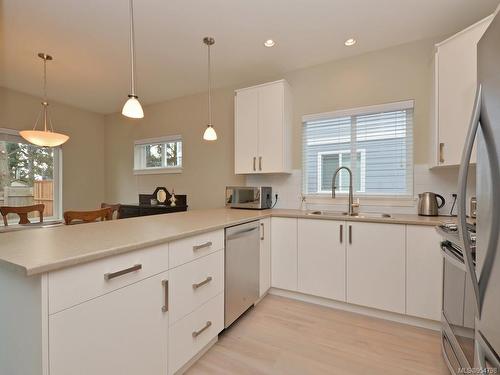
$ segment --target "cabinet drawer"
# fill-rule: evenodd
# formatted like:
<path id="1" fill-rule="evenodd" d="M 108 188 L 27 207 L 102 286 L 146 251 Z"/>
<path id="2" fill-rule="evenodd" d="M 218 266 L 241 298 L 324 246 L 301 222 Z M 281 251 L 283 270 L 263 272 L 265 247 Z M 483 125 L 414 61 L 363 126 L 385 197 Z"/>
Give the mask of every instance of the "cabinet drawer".
<path id="1" fill-rule="evenodd" d="M 172 324 L 190 313 L 209 300 L 223 291 L 224 287 L 224 251 L 221 250 L 175 268 L 170 271 L 169 287 L 169 304 L 170 308 L 169 321 Z"/>
<path id="2" fill-rule="evenodd" d="M 220 293 L 201 307 L 177 322 L 169 328 L 169 374 L 173 374 L 178 370 L 192 358 L 223 330 L 224 326 L 224 294 Z"/>
<path id="3" fill-rule="evenodd" d="M 175 267 L 224 248 L 224 230 L 219 230 L 217 231 L 209 232 L 183 239 L 171 242 L 169 247 L 170 259 L 170 266 Z"/>
<path id="4" fill-rule="evenodd" d="M 115 256 L 49 273 L 48 277 L 49 295 L 49 315 L 59 311 L 141 280 L 164 271 L 168 270 L 168 244 L 166 243 Z"/>

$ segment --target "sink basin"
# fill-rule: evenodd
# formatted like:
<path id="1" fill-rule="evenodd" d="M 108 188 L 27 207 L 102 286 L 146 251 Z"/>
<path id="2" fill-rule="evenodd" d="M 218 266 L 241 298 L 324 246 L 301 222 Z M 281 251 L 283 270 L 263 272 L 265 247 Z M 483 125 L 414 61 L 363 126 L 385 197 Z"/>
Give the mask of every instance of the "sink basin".
<path id="1" fill-rule="evenodd" d="M 316 216 L 350 216 L 355 217 L 362 218 L 391 218 L 391 215 L 386 213 L 355 213 L 351 215 L 350 215 L 346 212 L 334 211 L 312 211 L 307 213 L 307 215 Z"/>

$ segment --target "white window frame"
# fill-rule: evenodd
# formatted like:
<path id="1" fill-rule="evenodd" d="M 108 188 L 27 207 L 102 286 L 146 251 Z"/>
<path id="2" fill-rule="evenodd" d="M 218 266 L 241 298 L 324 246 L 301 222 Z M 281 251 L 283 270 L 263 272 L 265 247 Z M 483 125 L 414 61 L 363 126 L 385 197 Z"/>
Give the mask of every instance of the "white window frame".
<path id="1" fill-rule="evenodd" d="M 414 99 L 360 107 L 313 114 L 302 115 L 302 124 L 308 122 L 326 120 L 334 118 L 349 117 L 367 115 L 377 113 L 413 109 L 414 111 Z M 414 152 L 413 146 L 410 155 L 412 158 L 412 164 L 408 169 L 408 173 L 412 174 L 412 182 L 408 187 L 408 194 L 399 196 L 395 195 L 374 194 L 370 195 L 363 194 L 359 197 L 367 204 L 377 205 L 391 203 L 397 206 L 413 206 L 415 201 L 414 192 L 414 167 L 415 163 Z M 303 170 L 303 195 L 311 202 L 322 204 L 331 203 L 331 198 L 327 197 L 330 191 L 307 192 L 307 179 L 305 167 Z M 415 141 L 414 133 L 415 125 L 415 118 L 413 118 L 412 135 L 412 141 L 414 147 Z M 320 144 L 336 144 L 341 142 L 331 141 L 325 141 Z M 339 196 L 343 199 L 348 195 L 343 192 L 339 192 Z M 351 142 L 355 135 L 351 132 Z M 304 150 L 304 140 L 301 148 Z M 322 190 L 319 184 L 317 190 Z M 361 175 L 366 174 L 364 170 Z M 318 144 L 312 143 L 308 142 L 308 144 Z"/>
<path id="2" fill-rule="evenodd" d="M 343 154 L 351 154 L 350 148 L 345 150 L 333 151 L 326 151 L 318 152 L 317 157 L 317 184 L 318 188 L 316 194 L 329 194 L 332 192 L 329 190 L 322 190 L 322 156 L 327 155 L 339 155 L 339 166 L 342 166 L 342 158 Z M 356 152 L 360 154 L 360 190 L 354 193 L 365 193 L 366 155 L 366 149 L 357 149 Z M 347 172 L 341 169 L 338 181 L 339 181 L 337 193 L 342 194 L 348 194 L 348 187 L 344 188 L 342 184 L 342 175 Z M 331 143 L 330 141 L 325 144 Z"/>
<path id="3" fill-rule="evenodd" d="M 170 136 L 143 139 L 134 141 L 134 167 L 133 171 L 134 175 L 157 174 L 182 173 L 183 169 L 183 163 L 184 143 L 181 135 L 174 135 Z M 165 166 L 166 154 L 166 148 L 163 148 L 161 163 L 163 165 L 159 167 L 145 167 L 146 152 L 144 147 L 139 148 L 136 146 L 143 146 L 169 143 L 174 142 L 181 142 L 181 154 L 178 158 L 178 165 L 169 167 L 170 166 Z"/>
<path id="4" fill-rule="evenodd" d="M 54 154 L 53 171 L 53 179 L 54 183 L 53 187 L 54 191 L 53 208 L 54 216 L 44 216 L 44 221 L 55 220 L 62 220 L 63 216 L 62 214 L 63 200 L 63 156 L 62 147 L 58 146 L 59 147 L 53 147 Z M 19 138 L 20 143 L 28 143 L 20 135 L 18 130 L 0 127 L 0 134 L 4 134 L 11 135 L 15 137 Z M 12 219 L 8 221 L 9 225 L 15 224 L 20 220 L 16 219 Z"/>

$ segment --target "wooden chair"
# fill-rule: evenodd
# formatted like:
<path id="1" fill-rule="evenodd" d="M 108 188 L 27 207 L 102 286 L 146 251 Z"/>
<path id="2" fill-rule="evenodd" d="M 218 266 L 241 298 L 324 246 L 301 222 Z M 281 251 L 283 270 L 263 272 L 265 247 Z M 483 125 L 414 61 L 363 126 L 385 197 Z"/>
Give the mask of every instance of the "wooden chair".
<path id="1" fill-rule="evenodd" d="M 40 222 L 43 222 L 43 214 L 45 206 L 44 204 L 38 204 L 34 205 L 13 207 L 15 206 L 0 206 L 0 212 L 3 217 L 3 221 L 5 226 L 9 225 L 8 224 L 7 217 L 8 214 L 17 214 L 19 217 L 19 224 L 30 224 L 30 220 L 28 218 L 28 214 L 31 212 L 39 212 Z"/>
<path id="2" fill-rule="evenodd" d="M 64 212 L 64 220 L 66 225 L 71 225 L 73 221 L 75 221 L 87 223 L 94 222 L 100 219 L 100 221 L 108 220 L 112 220 L 112 209 L 108 207 L 109 208 L 104 208 L 92 211 L 68 211 Z"/>
<path id="3" fill-rule="evenodd" d="M 115 204 L 101 203 L 101 208 L 111 208 L 112 210 L 111 214 L 111 218 L 112 220 L 115 216 L 114 214 L 116 211 L 116 219 L 120 219 L 120 212 L 121 204 Z"/>

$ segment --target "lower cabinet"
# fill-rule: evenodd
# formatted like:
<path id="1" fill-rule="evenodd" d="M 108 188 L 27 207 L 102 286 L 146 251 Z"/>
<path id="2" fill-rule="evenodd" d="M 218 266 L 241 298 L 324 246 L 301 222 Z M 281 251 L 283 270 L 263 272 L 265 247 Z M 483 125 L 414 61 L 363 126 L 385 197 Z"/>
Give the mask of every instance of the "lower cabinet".
<path id="1" fill-rule="evenodd" d="M 441 320 L 442 292 L 442 284 L 443 262 L 440 250 L 440 244 L 441 238 L 436 231 L 434 227 L 425 226 L 407 225 L 406 234 L 406 243 L 407 247 L 406 262 L 406 285 L 407 313 L 409 315 L 436 320 Z"/>
<path id="2" fill-rule="evenodd" d="M 49 343 L 50 375 L 105 375 L 109 374 L 132 375 L 142 374 L 163 375 L 167 374 L 167 347 L 168 313 L 161 308 L 165 305 L 165 280 L 169 280 L 166 272 L 138 282 L 49 316 Z"/>
<path id="3" fill-rule="evenodd" d="M 297 291 L 297 223 L 298 219 L 292 218 L 277 218 L 273 217 L 271 221 L 272 225 L 271 238 L 271 285 L 276 288 Z"/>
<path id="4" fill-rule="evenodd" d="M 352 222 L 347 222 L 348 239 L 347 252 L 347 302 L 355 304 L 405 314 L 405 225 Z"/>
<path id="5" fill-rule="evenodd" d="M 260 220 L 260 263 L 259 286 L 259 297 L 263 297 L 271 287 L 271 218 L 267 218 Z"/>
<path id="6" fill-rule="evenodd" d="M 346 259 L 345 230 L 345 221 L 320 220 L 298 219 L 298 291 L 303 293 L 342 301 L 346 301 L 346 285 L 345 281 L 346 271 L 345 263 Z"/>
<path id="7" fill-rule="evenodd" d="M 187 363 L 224 329 L 224 293 L 220 293 L 202 306 L 174 324 L 169 328 L 169 374 L 173 374 L 180 369 Z M 136 374 L 150 374 L 147 372 L 139 372 Z"/>

